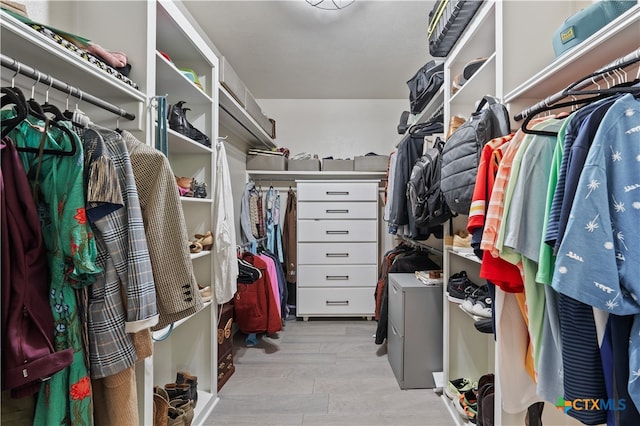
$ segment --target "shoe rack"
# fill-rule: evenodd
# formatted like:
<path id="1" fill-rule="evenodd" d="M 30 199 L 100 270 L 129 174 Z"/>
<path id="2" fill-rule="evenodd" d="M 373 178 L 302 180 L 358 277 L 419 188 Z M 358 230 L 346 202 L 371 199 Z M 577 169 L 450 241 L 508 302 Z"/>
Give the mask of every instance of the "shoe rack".
<path id="1" fill-rule="evenodd" d="M 169 128 L 167 157 L 176 176 L 192 178 L 206 185 L 206 197 L 181 196 L 181 200 L 189 239 L 196 242 L 198 236 L 206 236 L 212 227 L 214 201 L 212 195 L 215 172 L 215 144 L 218 134 L 217 76 L 218 58 L 189 22 L 187 16 L 181 12 L 174 2 L 158 1 L 155 5 L 155 44 L 154 48 L 155 80 L 154 96 L 166 96 L 167 108 L 184 100 L 186 120 L 194 127 L 209 137 L 213 147 L 209 147 Z M 193 424 L 199 424 L 211 414 L 217 400 L 217 311 L 215 302 L 208 301 L 201 311 L 162 330 L 154 332 L 154 356 L 145 360 L 146 368 L 153 374 L 145 374 L 144 395 L 147 402 L 147 391 L 154 386 L 164 386 L 175 382 L 178 371 L 184 371 L 197 378 L 197 403 L 194 411 Z M 200 247 L 190 255 L 199 287 L 213 286 L 213 260 L 212 251 Z M 201 88 L 185 76 L 179 68 L 189 68 L 197 75 Z"/>
<path id="2" fill-rule="evenodd" d="M 640 17 L 640 6 L 635 6 L 578 46 L 556 59 L 551 42 L 553 34 L 565 18 L 593 3 L 589 1 L 544 2 L 488 0 L 481 6 L 455 46 L 445 60 L 444 107 L 446 127 L 451 117 L 458 115 L 468 117 L 485 94 L 494 95 L 508 107 L 512 121 L 512 129 L 517 129 L 520 124 L 513 121 L 513 116 L 529 106 L 562 89 L 579 77 L 597 69 L 637 48 Z M 500 361 L 492 334 L 483 334 L 476 330 L 473 323 L 476 319 L 448 300 L 444 295 L 443 300 L 443 379 L 445 385 L 449 380 L 466 377 L 476 380 L 484 374 L 496 371 Z M 481 284 L 485 281 L 479 278 L 480 262 L 476 256 L 454 251 L 451 246 L 445 246 L 443 261 L 445 288 L 447 279 L 453 274 L 464 270 L 475 284 Z M 503 408 L 499 379 L 496 374 L 495 407 L 495 424 L 524 424 L 525 412 L 516 413 L 506 412 Z M 473 76 L 454 94 L 451 89 L 455 76 L 461 73 L 466 63 L 478 57 L 488 58 Z M 547 403 L 542 417 L 545 424 L 574 425 L 577 421 L 558 410 L 551 403 Z M 466 424 L 453 407 L 450 400 L 444 394 L 442 398 L 456 424 Z M 468 216 L 461 215 L 453 219 L 453 232 L 466 228 Z M 445 223 L 445 233 L 450 227 Z"/>

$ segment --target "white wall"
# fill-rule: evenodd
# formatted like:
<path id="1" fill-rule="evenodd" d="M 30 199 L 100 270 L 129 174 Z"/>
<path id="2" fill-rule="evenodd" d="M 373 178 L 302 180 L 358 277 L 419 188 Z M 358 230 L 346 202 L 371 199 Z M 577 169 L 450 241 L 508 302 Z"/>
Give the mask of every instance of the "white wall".
<path id="1" fill-rule="evenodd" d="M 409 109 L 409 99 L 393 100 L 335 100 L 313 99 L 259 99 L 258 103 L 265 114 L 276 120 L 276 145 L 289 148 L 292 155 L 301 152 L 316 154 L 321 158 L 329 156 L 336 158 L 351 158 L 371 152 L 388 155 L 401 139 L 396 130 L 402 111 Z"/>

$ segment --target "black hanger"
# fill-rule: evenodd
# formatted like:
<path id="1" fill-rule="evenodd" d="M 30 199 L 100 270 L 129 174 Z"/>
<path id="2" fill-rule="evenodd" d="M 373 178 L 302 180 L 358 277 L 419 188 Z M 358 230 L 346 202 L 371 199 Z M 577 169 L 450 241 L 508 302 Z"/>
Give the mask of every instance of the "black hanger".
<path id="1" fill-rule="evenodd" d="M 567 102 L 550 105 L 539 109 L 527 116 L 524 120 L 521 126 L 522 131 L 527 134 L 543 135 L 548 136 L 557 136 L 557 132 L 551 132 L 553 131 L 531 129 L 527 127 L 530 122 L 534 117 L 543 112 L 579 105 L 585 105 L 611 96 L 607 94 L 595 96 L 589 98 L 577 99 Z"/>
<path id="2" fill-rule="evenodd" d="M 626 71 L 623 69 L 640 61 L 640 55 L 636 52 L 626 57 L 632 56 L 629 60 L 620 59 L 615 63 L 581 78 L 572 83 L 560 92 L 548 97 L 543 101 L 531 107 L 514 117 L 516 121 L 523 119 L 522 130 L 525 133 L 553 136 L 558 135 L 554 132 L 530 129 L 526 126 L 533 118 L 542 112 L 578 105 L 582 105 L 594 102 L 608 97 L 626 93 L 632 93 L 636 98 L 640 96 L 640 88 L 636 86 L 640 83 L 640 71 L 633 81 L 623 81 L 622 74 L 626 79 Z M 611 73 L 618 77 L 619 84 L 615 85 L 615 77 L 613 80 L 614 85 L 609 84 L 609 79 L 612 75 Z M 595 79 L 601 80 L 607 83 L 607 88 L 600 88 Z M 590 87 L 589 81 L 599 87 L 596 89 L 580 89 L 583 87 Z M 556 102 L 569 97 L 574 98 L 572 101 L 559 103 Z M 586 95 L 595 95 L 590 97 L 576 98 L 576 96 L 584 96 Z"/>
<path id="3" fill-rule="evenodd" d="M 527 116 L 520 127 L 524 133 L 551 136 L 557 136 L 557 132 L 553 132 L 544 130 L 536 130 L 527 127 L 530 121 L 537 115 L 543 112 L 579 105 L 583 106 L 594 102 L 614 96 L 626 93 L 631 93 L 636 97 L 640 96 L 640 88 L 637 81 L 632 81 L 604 89 L 584 90 L 573 91 L 569 90 L 565 90 L 567 97 L 591 94 L 595 96 L 576 99 L 571 101 L 544 106 L 537 109 Z"/>
<path id="4" fill-rule="evenodd" d="M 67 119 L 63 115 L 61 111 L 54 105 L 49 103 L 49 90 L 51 89 L 53 82 L 51 79 L 51 83 L 48 88 L 45 94 L 45 103 L 41 105 L 41 109 L 44 114 L 52 114 L 55 121 L 66 121 Z"/>
<path id="5" fill-rule="evenodd" d="M 2 139 L 21 122 L 26 118 L 28 113 L 26 101 L 21 91 L 13 87 L 2 87 L 1 90 L 2 95 L 1 102 L 1 106 L 4 107 L 8 105 L 15 105 L 16 117 L 8 119 L 2 121 L 2 130 L 1 134 Z"/>
<path id="6" fill-rule="evenodd" d="M 50 149 L 44 149 L 42 153 L 54 155 L 71 156 L 75 155 L 77 149 L 75 135 L 67 127 L 59 125 L 54 121 L 51 122 L 34 99 L 26 100 L 21 90 L 14 87 L 1 87 L 3 95 L 2 100 L 2 106 L 13 104 L 16 106 L 17 116 L 11 119 L 2 121 L 2 137 L 4 137 L 20 123 L 30 115 L 38 119 L 45 121 L 49 120 L 50 127 L 55 127 L 59 129 L 68 137 L 71 142 L 71 148 L 69 151 Z M 25 147 L 16 147 L 17 151 L 39 153 L 39 148 Z M 38 111 L 33 111 L 36 106 Z M 38 116 L 41 111 L 42 115 Z"/>

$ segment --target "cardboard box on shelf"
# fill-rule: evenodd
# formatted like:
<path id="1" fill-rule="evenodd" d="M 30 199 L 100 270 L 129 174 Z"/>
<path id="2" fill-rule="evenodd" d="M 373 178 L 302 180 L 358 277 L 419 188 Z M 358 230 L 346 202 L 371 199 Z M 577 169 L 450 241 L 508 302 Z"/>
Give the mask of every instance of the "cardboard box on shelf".
<path id="1" fill-rule="evenodd" d="M 284 156 L 280 155 L 256 155 L 248 154 L 246 161 L 246 170 L 271 170 L 282 171 L 287 170 L 287 160 Z"/>
<path id="2" fill-rule="evenodd" d="M 385 155 L 369 155 L 367 156 L 356 156 L 354 160 L 354 167 L 355 171 L 364 171 L 383 172 L 387 170 L 389 156 Z"/>
<path id="3" fill-rule="evenodd" d="M 322 159 L 322 171 L 354 171 L 354 160 L 346 159 Z"/>
<path id="4" fill-rule="evenodd" d="M 320 159 L 288 159 L 288 170 L 293 171 L 291 170 L 298 171 L 320 171 Z"/>

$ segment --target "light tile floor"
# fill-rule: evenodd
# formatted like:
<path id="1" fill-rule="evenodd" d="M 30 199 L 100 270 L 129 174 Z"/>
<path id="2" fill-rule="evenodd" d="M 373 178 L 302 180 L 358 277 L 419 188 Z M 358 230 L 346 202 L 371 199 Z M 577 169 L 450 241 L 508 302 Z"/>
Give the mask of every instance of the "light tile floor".
<path id="1" fill-rule="evenodd" d="M 262 337 L 256 347 L 246 347 L 243 334 L 237 333 L 234 339 L 234 362 L 237 370 L 219 393 L 220 401 L 204 425 L 317 426 L 343 425 L 348 426 L 423 426 L 434 425 L 443 426 L 455 424 L 441 399 L 431 389 L 401 390 L 388 363 L 384 345 L 376 345 L 373 337 L 377 322 L 357 319 L 314 319 L 307 321 L 287 321 L 278 338 Z"/>

